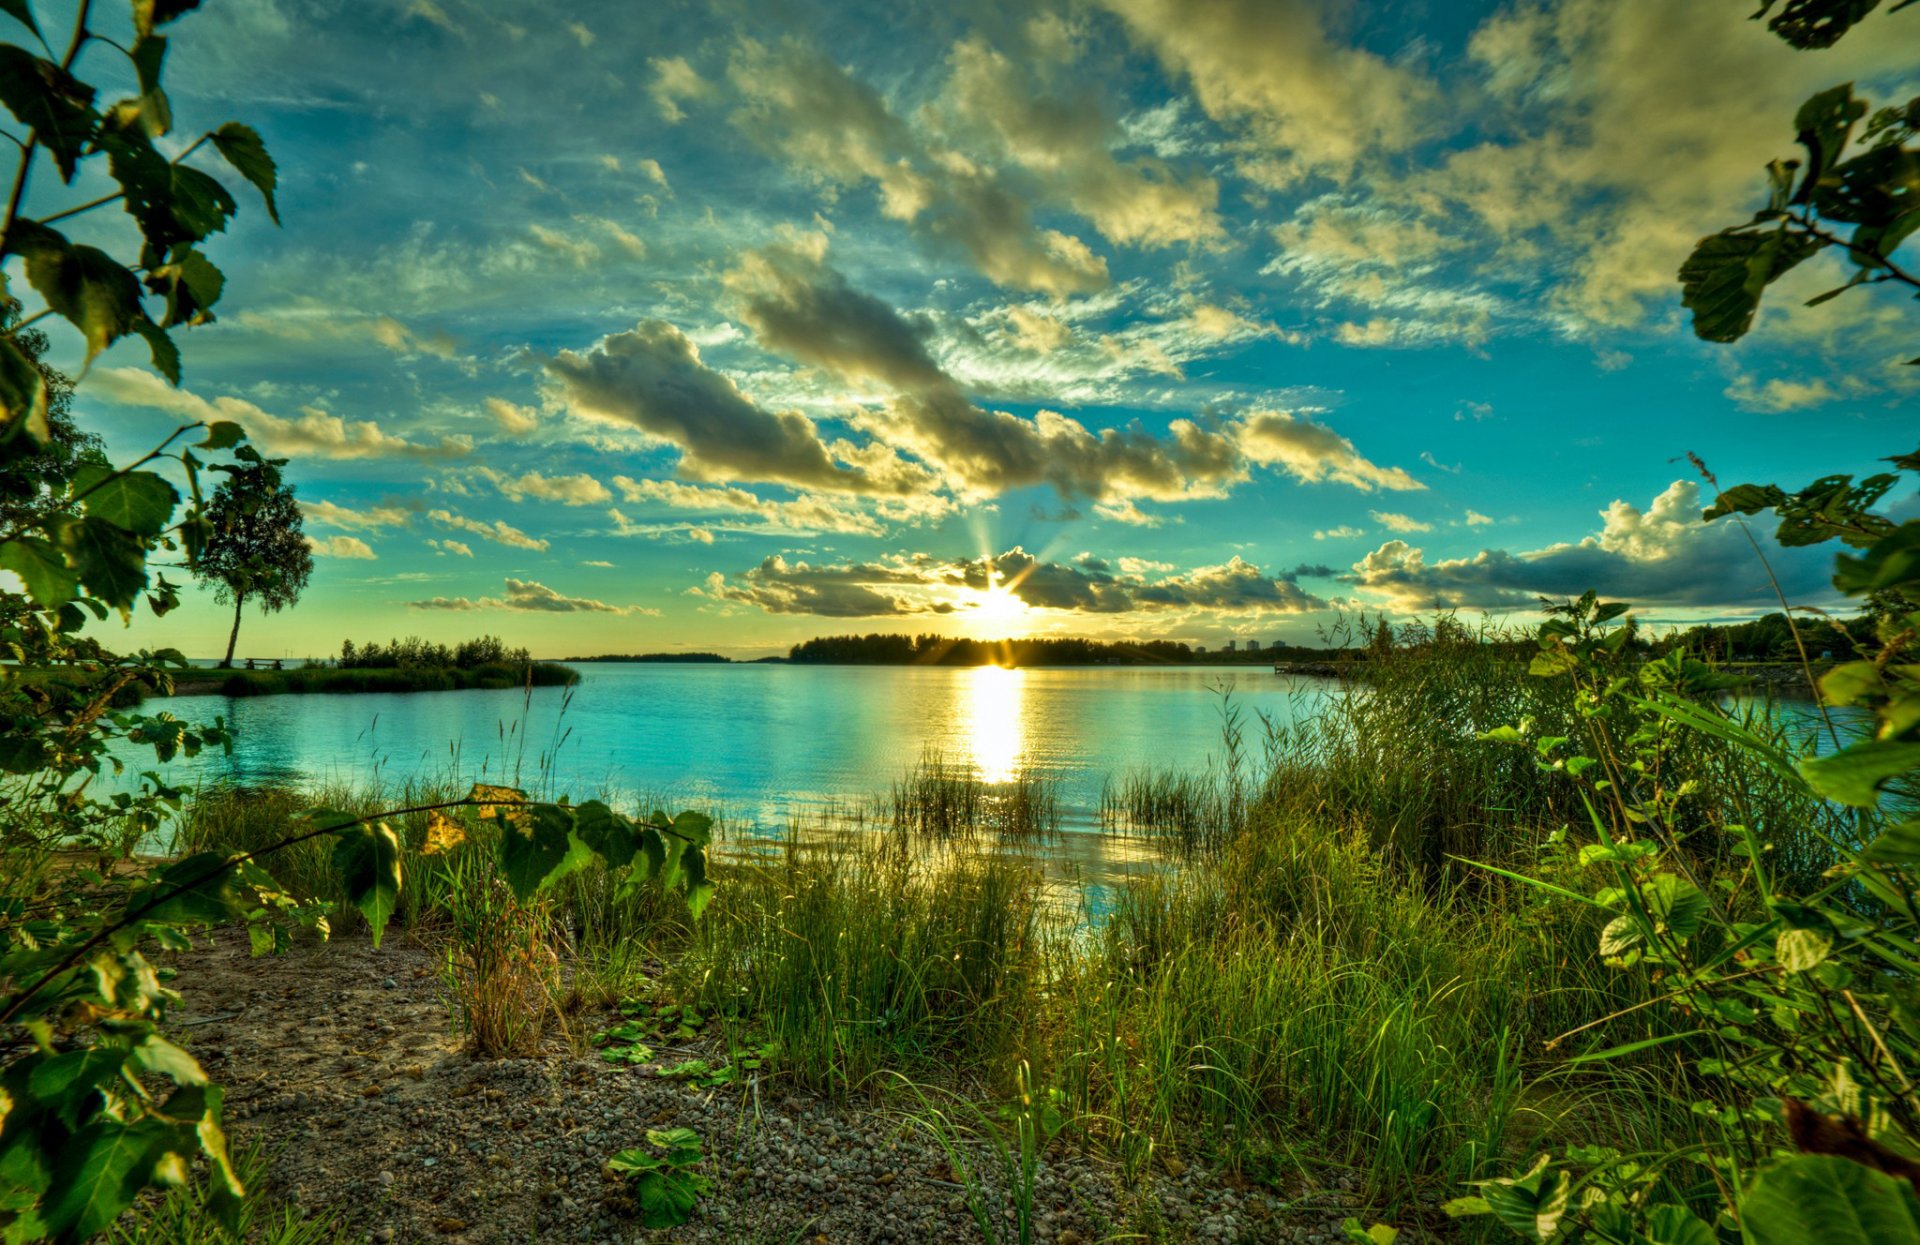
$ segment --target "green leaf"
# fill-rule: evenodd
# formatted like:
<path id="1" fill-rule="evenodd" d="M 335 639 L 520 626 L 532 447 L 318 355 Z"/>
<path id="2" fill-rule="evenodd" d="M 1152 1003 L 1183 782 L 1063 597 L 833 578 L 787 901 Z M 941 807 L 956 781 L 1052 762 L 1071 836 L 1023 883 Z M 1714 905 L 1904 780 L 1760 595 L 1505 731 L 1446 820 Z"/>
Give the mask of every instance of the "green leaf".
<path id="1" fill-rule="evenodd" d="M 128 1123 L 102 1118 L 75 1134 L 62 1149 L 53 1172 L 53 1192 L 42 1212 L 52 1235 L 63 1241 L 85 1241 L 115 1221 L 145 1187 L 155 1183 L 179 1184 L 186 1178 L 192 1153 L 198 1148 L 192 1132 L 163 1121 L 144 1117 Z"/>
<path id="2" fill-rule="evenodd" d="M 48 412 L 49 393 L 44 374 L 22 353 L 10 337 L 0 337 L 0 446 L 16 436 L 24 436 L 36 443 L 45 443 L 49 437 Z"/>
<path id="3" fill-rule="evenodd" d="M 114 523 L 90 515 L 64 525 L 60 531 L 61 545 L 88 592 L 127 615 L 147 583 L 144 549 L 136 536 Z"/>
<path id="4" fill-rule="evenodd" d="M 143 314 L 133 323 L 133 330 L 143 338 L 148 345 L 153 365 L 170 383 L 177 386 L 181 378 L 180 350 L 165 330 Z"/>
<path id="5" fill-rule="evenodd" d="M 402 884 L 402 849 L 398 837 L 386 822 L 353 826 L 340 830 L 333 856 L 333 864 L 342 881 L 348 898 L 369 922 L 374 946 L 378 947 L 389 919 L 397 907 Z"/>
<path id="6" fill-rule="evenodd" d="M 246 898 L 225 853 L 207 851 L 188 856 L 160 870 L 143 889 L 129 898 L 128 913 L 141 912 L 141 919 L 157 923 L 185 925 L 212 925 L 237 917 L 243 912 Z M 147 909 L 146 905 L 178 888 L 185 888 Z"/>
<path id="7" fill-rule="evenodd" d="M 193 240 L 198 240 L 223 229 L 237 209 L 237 205 L 229 192 L 217 179 L 187 165 L 170 165 L 171 183 L 170 212 L 181 229 Z"/>
<path id="8" fill-rule="evenodd" d="M 1879 0 L 1787 0 L 1781 12 L 1767 21 L 1768 28 L 1791 46 L 1804 50 L 1829 48 L 1858 22 L 1877 7 Z M 1776 0 L 1761 0 L 1761 6 L 1754 18 L 1764 17 L 1774 6 Z"/>
<path id="9" fill-rule="evenodd" d="M 1781 931 L 1776 941 L 1775 958 L 1784 970 L 1791 973 L 1804 972 L 1815 967 L 1826 959 L 1832 948 L 1832 937 L 1818 931 L 1807 929 L 1790 928 Z"/>
<path id="10" fill-rule="evenodd" d="M 144 471 L 118 473 L 110 466 L 90 464 L 75 472 L 72 488 L 76 496 L 81 496 L 84 512 L 141 536 L 152 537 L 164 530 L 180 499 L 171 484 L 159 475 Z"/>
<path id="11" fill-rule="evenodd" d="M 716 888 L 707 877 L 707 857 L 704 847 L 693 847 L 684 852 L 681 859 L 684 874 L 683 891 L 692 919 L 699 920 L 714 894 Z"/>
<path id="12" fill-rule="evenodd" d="M 1800 760 L 1798 769 L 1808 784 L 1821 796 L 1855 807 L 1872 807 L 1878 803 L 1880 785 L 1920 766 L 1920 743 L 1894 740 L 1872 740 L 1852 745 L 1828 756 Z"/>
<path id="13" fill-rule="evenodd" d="M 1853 126 L 1866 113 L 1866 104 L 1853 96 L 1851 83 L 1846 83 L 1816 94 L 1803 103 L 1794 118 L 1799 140 L 1808 150 L 1810 158 L 1803 180 L 1803 187 L 1812 187 L 1818 184 L 1837 163 L 1851 136 Z M 1803 189 L 1798 201 L 1804 201 L 1809 193 Z"/>
<path id="14" fill-rule="evenodd" d="M 503 810 L 499 849 L 499 861 L 502 872 L 516 897 L 524 904 L 560 872 L 572 849 L 574 810 L 552 805 L 526 805 Z"/>
<path id="15" fill-rule="evenodd" d="M 228 163 L 259 190 L 271 218 L 279 225 L 275 195 L 277 185 L 277 168 L 258 133 L 248 126 L 235 122 L 228 122 L 213 133 L 213 143 Z"/>
<path id="16" fill-rule="evenodd" d="M 1726 342 L 1736 341 L 1750 329 L 1766 286 L 1826 245 L 1809 235 L 1778 229 L 1747 231 L 1742 227 L 1703 237 L 1679 271 L 1684 306 L 1692 311 L 1695 335 L 1707 341 Z"/>
<path id="17" fill-rule="evenodd" d="M 1711 1225 L 1700 1219 L 1684 1207 L 1673 1205 L 1662 1205 L 1649 1209 L 1646 1220 L 1646 1235 L 1649 1245 L 1718 1245 L 1718 1239 Z"/>
<path id="18" fill-rule="evenodd" d="M 25 258 L 29 281 L 53 311 L 70 321 L 85 337 L 88 362 L 116 339 L 132 331 L 135 321 L 143 317 L 140 283 L 126 267 L 97 247 L 70 244 L 60 233 L 30 222 L 18 222 L 9 236 L 9 248 Z"/>
<path id="19" fill-rule="evenodd" d="M 53 156 L 63 181 L 71 183 L 77 163 L 93 129 L 95 115 L 92 108 L 94 91 L 54 63 L 34 56 L 16 44 L 0 44 L 0 100 L 22 124 L 29 127 Z"/>
<path id="20" fill-rule="evenodd" d="M 1451 1218 L 1458 1218 L 1482 1215 L 1491 1213 L 1491 1206 L 1485 1198 L 1476 1196 L 1464 1196 L 1449 1200 L 1441 1205 L 1441 1211 Z"/>
<path id="21" fill-rule="evenodd" d="M 1911 1184 L 1844 1158 L 1827 1155 L 1801 1155 L 1764 1168 L 1741 1197 L 1740 1210 L 1743 1238 L 1750 1245 L 1800 1245 L 1818 1240 L 1823 1245 L 1920 1245 L 1920 1203 Z"/>
<path id="22" fill-rule="evenodd" d="M 612 810 L 602 802 L 595 800 L 578 806 L 575 816 L 575 832 L 586 845 L 603 859 L 609 868 L 621 868 L 631 863 L 638 846 L 635 830 L 630 820 Z"/>
<path id="23" fill-rule="evenodd" d="M 36 537 L 19 537 L 0 544 L 0 569 L 11 571 L 20 578 L 30 597 L 41 607 L 54 607 L 73 599 L 78 587 L 78 576 L 57 548 L 47 541 Z"/>
<path id="24" fill-rule="evenodd" d="M 1859 557 L 1843 554 L 1836 557 L 1834 583 L 1842 592 L 1857 596 L 1875 592 L 1905 588 L 1920 584 L 1920 520 L 1909 520 L 1893 531 L 1879 537 Z"/>
<path id="25" fill-rule="evenodd" d="M 217 421 L 208 425 L 206 438 L 200 444 L 199 448 L 215 451 L 229 449 L 246 439 L 246 433 L 240 424 L 229 421 Z"/>
<path id="26" fill-rule="evenodd" d="M 1861 853 L 1861 860 L 1877 864 L 1908 865 L 1920 863 L 1920 819 L 1911 819 L 1888 827 L 1872 840 Z"/>

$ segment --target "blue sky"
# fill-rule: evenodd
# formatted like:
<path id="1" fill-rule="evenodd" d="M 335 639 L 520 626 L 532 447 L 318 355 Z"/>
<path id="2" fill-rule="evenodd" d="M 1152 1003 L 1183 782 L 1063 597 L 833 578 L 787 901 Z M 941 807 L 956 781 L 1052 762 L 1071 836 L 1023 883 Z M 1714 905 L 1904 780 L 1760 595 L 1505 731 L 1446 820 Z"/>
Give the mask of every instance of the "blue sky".
<path id="1" fill-rule="evenodd" d="M 459 0 L 214 1 L 176 26 L 168 76 L 183 134 L 234 117 L 259 128 L 281 165 L 283 230 L 248 208 L 212 249 L 230 277 L 219 322 L 185 337 L 185 383 L 172 391 L 125 345 L 96 361 L 77 406 L 127 452 L 183 417 L 237 418 L 266 450 L 288 456 L 320 558 L 299 608 L 244 624 L 243 652 L 308 656 L 354 639 L 499 633 L 544 655 L 699 647 L 752 656 L 825 631 L 885 630 L 1307 640 L 1342 611 L 1385 609 L 1400 620 L 1444 606 L 1524 616 L 1535 596 L 1598 588 L 1668 620 L 1766 609 L 1766 576 L 1736 529 L 1699 526 L 1695 450 L 1728 482 L 1865 469 L 1913 435 L 1912 309 L 1881 290 L 1805 310 L 1794 299 L 1845 278 L 1836 264 L 1808 265 L 1738 347 L 1697 344 L 1687 331 L 1671 275 L 1695 239 L 1755 207 L 1765 161 L 1790 152 L 1792 109 L 1811 92 L 1848 79 L 1883 101 L 1920 91 L 1912 15 L 1876 15 L 1834 51 L 1794 53 L 1750 20 L 1751 0 L 1358 5 L 1298 0 L 1100 0 L 1096 3 L 510 5 Z M 226 613 L 198 591 L 177 615 L 135 623 L 133 642 L 218 652 Z M 1826 554 L 1781 557 L 1789 590 L 1818 600 Z M 94 213 L 109 240 L 131 225 Z"/>

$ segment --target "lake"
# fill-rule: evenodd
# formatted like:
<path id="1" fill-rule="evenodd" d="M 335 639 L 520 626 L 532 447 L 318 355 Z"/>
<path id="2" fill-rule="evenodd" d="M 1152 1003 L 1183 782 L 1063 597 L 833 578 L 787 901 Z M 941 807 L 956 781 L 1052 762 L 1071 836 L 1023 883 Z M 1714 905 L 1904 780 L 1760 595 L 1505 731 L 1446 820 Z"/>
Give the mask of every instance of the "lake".
<path id="1" fill-rule="evenodd" d="M 414 776 L 514 783 L 582 799 L 597 796 L 715 810 L 737 836 L 772 836 L 828 806 L 880 794 L 930 752 L 998 783 L 1022 768 L 1054 781 L 1070 842 L 1064 854 L 1095 864 L 1124 849 L 1094 834 L 1103 783 L 1144 767 L 1204 770 L 1222 759 L 1220 687 L 1230 687 L 1249 724 L 1248 745 L 1258 756 L 1259 712 L 1290 721 L 1310 711 L 1334 686 L 1328 681 L 1275 675 L 1263 667 L 969 668 L 582 663 L 580 684 L 570 689 L 383 694 L 182 697 L 150 704 L 192 720 L 224 715 L 237 735 L 234 754 L 173 763 L 164 773 L 182 786 L 223 779 L 245 784 L 395 781 Z"/>

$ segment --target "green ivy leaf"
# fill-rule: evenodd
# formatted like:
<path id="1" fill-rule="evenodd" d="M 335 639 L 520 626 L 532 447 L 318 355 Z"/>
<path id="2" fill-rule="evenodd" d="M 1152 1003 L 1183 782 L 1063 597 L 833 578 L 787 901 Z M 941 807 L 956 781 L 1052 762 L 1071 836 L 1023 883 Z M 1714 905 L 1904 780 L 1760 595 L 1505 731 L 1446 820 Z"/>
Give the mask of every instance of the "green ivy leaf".
<path id="1" fill-rule="evenodd" d="M 333 864 L 343 883 L 349 900 L 363 915 L 370 925 L 374 946 L 378 947 L 389 919 L 397 907 L 402 884 L 402 849 L 398 837 L 387 823 L 351 826 L 341 830 L 333 854 Z"/>
<path id="2" fill-rule="evenodd" d="M 207 436 L 200 444 L 199 448 L 215 451 L 229 449 L 246 439 L 246 433 L 240 424 L 229 421 L 217 421 L 207 425 Z"/>
<path id="3" fill-rule="evenodd" d="M 1776 941 L 1775 952 L 1776 960 L 1784 970 L 1790 973 L 1804 972 L 1814 968 L 1826 959 L 1832 948 L 1832 940 L 1828 935 L 1809 929 L 1790 928 L 1781 931 Z"/>
<path id="4" fill-rule="evenodd" d="M 79 1131 L 64 1145 L 53 1169 L 53 1194 L 42 1211 L 51 1235 L 62 1241 L 85 1241 L 104 1229 L 129 1207 L 142 1189 L 153 1183 L 180 1184 L 186 1179 L 193 1151 L 192 1132 L 149 1116 L 126 1123 L 104 1117 Z"/>
<path id="5" fill-rule="evenodd" d="M 229 122 L 213 132 L 212 139 L 216 147 L 229 164 L 260 191 L 269 214 L 276 224 L 280 224 L 275 197 L 277 185 L 277 167 L 257 132 L 248 126 L 235 122 Z"/>

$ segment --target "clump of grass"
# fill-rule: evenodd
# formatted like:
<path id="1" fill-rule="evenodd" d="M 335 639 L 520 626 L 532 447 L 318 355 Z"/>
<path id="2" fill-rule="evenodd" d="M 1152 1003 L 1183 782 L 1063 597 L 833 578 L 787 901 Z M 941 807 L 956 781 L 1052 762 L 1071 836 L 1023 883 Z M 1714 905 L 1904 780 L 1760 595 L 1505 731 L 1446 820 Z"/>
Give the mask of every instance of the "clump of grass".
<path id="1" fill-rule="evenodd" d="M 1170 770 L 1148 769 L 1129 772 L 1117 782 L 1109 778 L 1103 788 L 1099 813 L 1100 825 L 1105 832 L 1137 835 L 1163 840 L 1185 855 L 1218 849 L 1231 841 L 1236 832 L 1231 805 L 1218 776 Z"/>
<path id="2" fill-rule="evenodd" d="M 562 972 L 556 948 L 558 931 L 546 901 L 520 902 L 486 856 L 465 850 L 429 875 L 430 903 L 446 920 L 440 976 L 456 1029 L 466 1035 L 475 1053 L 489 1057 L 532 1052 L 547 1022 L 561 1016 Z"/>
<path id="3" fill-rule="evenodd" d="M 971 763 L 952 763 L 939 752 L 929 750 L 907 774 L 893 784 L 881 816 L 893 829 L 935 840 L 967 839 L 986 832 L 1011 839 L 1039 839 L 1057 834 L 1059 822 L 1058 797 L 1050 780 L 1024 767 L 1014 772 L 1005 782 L 987 782 Z"/>
<path id="4" fill-rule="evenodd" d="M 781 1049 L 781 1069 L 809 1088 L 844 1092 L 884 1070 L 994 1066 L 1016 1043 L 1036 1008 L 1041 955 L 1040 877 L 1032 862 L 1009 851 L 911 850 L 896 840 L 812 849 L 791 840 L 779 861 L 731 873 L 683 950 L 669 961 L 667 990 L 710 1011 L 749 1016 Z"/>

